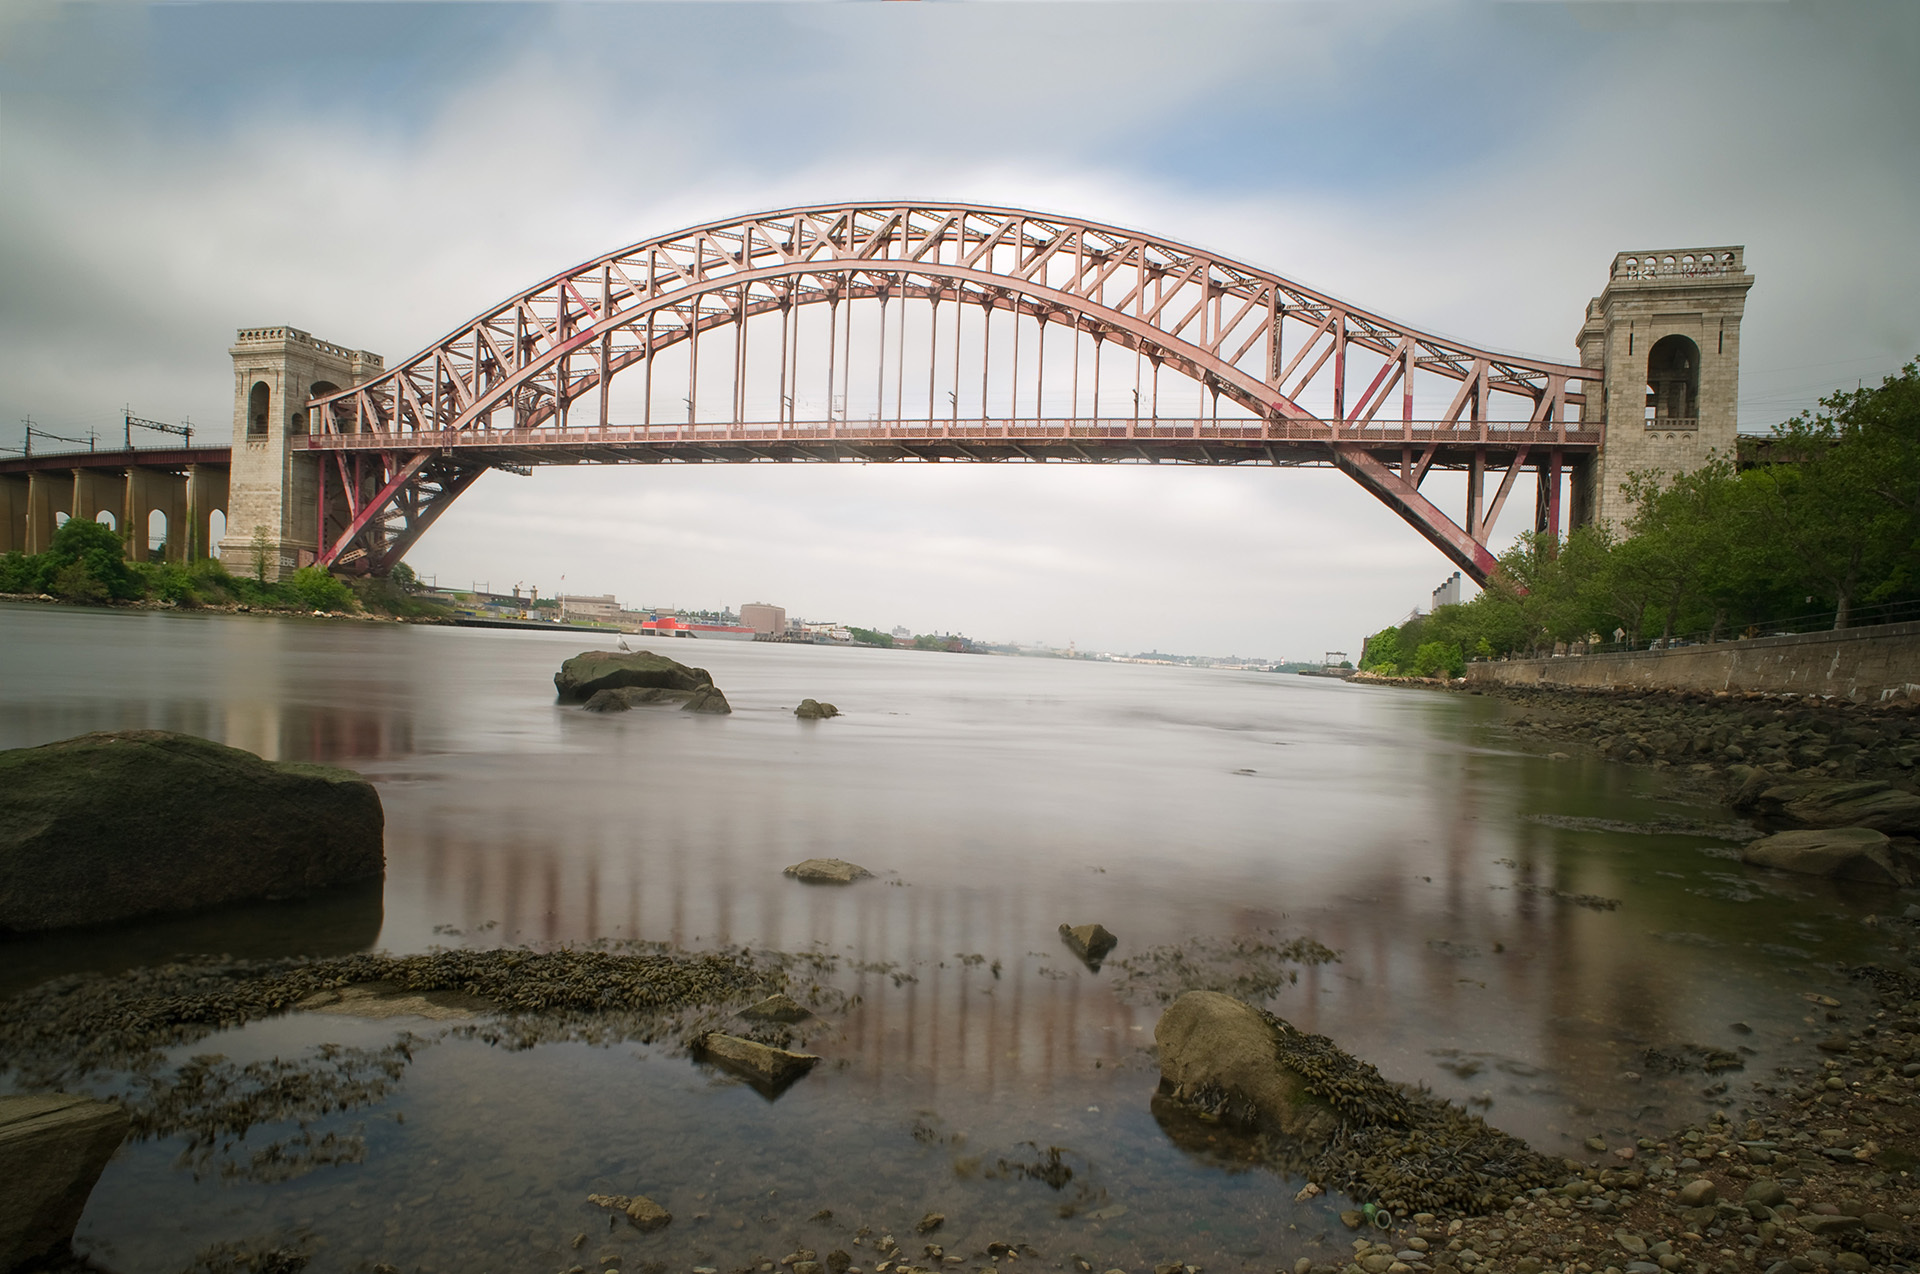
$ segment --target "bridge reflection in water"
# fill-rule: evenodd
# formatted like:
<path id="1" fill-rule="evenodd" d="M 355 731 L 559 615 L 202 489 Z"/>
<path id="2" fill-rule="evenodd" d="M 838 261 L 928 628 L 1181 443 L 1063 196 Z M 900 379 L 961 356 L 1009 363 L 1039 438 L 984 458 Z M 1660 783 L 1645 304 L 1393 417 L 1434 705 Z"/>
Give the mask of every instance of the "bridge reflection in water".
<path id="1" fill-rule="evenodd" d="M 1705 1076 L 1659 1083 L 1640 1060 L 1649 1045 L 1753 1046 L 1748 1075 L 1760 1075 L 1801 1022 L 1779 1014 L 1824 966 L 1862 954 L 1850 918 L 1873 904 L 1825 884 L 1763 878 L 1712 857 L 1714 811 L 1661 800 L 1651 772 L 1514 755 L 1489 727 L 1496 702 L 1256 674 L 721 643 L 698 650 L 737 710 L 722 720 L 640 711 L 605 719 L 552 703 L 548 678 L 577 638 L 287 621 L 0 607 L 10 675 L 0 686 L 0 746 L 22 746 L 95 729 L 161 726 L 194 731 L 279 757 L 351 764 L 376 779 L 388 813 L 388 879 L 373 921 L 222 912 L 169 950 L 263 950 L 234 939 L 246 922 L 280 926 L 278 950 L 338 951 L 342 933 L 388 949 L 629 939 L 819 952 L 838 958 L 833 984 L 861 997 L 826 1050 L 848 1092 L 956 1106 L 984 1100 L 1043 1110 L 1049 1095 L 1134 1104 L 1154 1078 L 1147 1047 L 1174 959 L 1131 982 L 1120 962 L 1090 974 L 1060 945 L 1056 925 L 1098 920 L 1120 935 L 1119 962 L 1168 947 L 1203 965 L 1208 945 L 1312 937 L 1342 954 L 1276 991 L 1273 1009 L 1404 1078 L 1460 1099 L 1491 1093 L 1495 1122 L 1554 1150 L 1599 1130 L 1677 1116 L 1701 1104 Z M 91 936 L 86 954 L 18 943 L 19 965 L 93 967 L 153 957 L 132 930 Z M 825 854 L 863 861 L 882 877 L 843 890 L 799 885 L 780 869 Z M 809 726 L 789 715 L 802 692 L 840 703 L 846 717 Z M 1580 895 L 1622 900 L 1615 911 L 1581 906 Z M 1653 819 L 1679 820 L 1675 834 L 1645 834 Z"/>

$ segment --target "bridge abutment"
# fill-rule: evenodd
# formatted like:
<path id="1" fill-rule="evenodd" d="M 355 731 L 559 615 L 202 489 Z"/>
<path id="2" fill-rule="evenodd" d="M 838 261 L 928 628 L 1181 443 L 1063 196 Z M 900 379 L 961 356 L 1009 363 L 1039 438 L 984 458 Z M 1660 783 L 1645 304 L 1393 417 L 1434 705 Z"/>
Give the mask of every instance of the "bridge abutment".
<path id="1" fill-rule="evenodd" d="M 230 351 L 235 371 L 235 414 L 226 533 L 219 546 L 230 571 L 261 574 L 274 581 L 313 561 L 322 547 L 318 528 L 319 456 L 299 450 L 295 440 L 308 430 L 306 403 L 313 396 L 348 388 L 380 373 L 384 365 L 378 355 L 321 341 L 301 330 L 285 326 L 241 329 Z"/>
<path id="2" fill-rule="evenodd" d="M 1600 450 L 1575 469 L 1571 486 L 1571 526 L 1597 523 L 1621 530 L 1634 511 L 1620 488 L 1633 474 L 1691 472 L 1717 456 L 1732 460 L 1736 449 L 1740 323 L 1753 277 L 1745 271 L 1743 246 L 1721 248 L 1618 253 L 1606 289 L 1590 302 L 1577 342 L 1583 366 L 1602 369 L 1601 405 L 1595 412 L 1590 393 L 1587 415 L 1605 420 Z"/>

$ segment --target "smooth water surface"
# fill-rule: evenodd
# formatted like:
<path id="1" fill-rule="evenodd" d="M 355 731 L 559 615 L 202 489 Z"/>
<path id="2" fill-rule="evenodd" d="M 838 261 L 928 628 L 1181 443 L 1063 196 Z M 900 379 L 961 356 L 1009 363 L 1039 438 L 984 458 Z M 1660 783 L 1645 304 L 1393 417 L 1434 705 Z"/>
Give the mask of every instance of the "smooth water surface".
<path id="1" fill-rule="evenodd" d="M 346 764 L 378 783 L 388 820 L 385 888 L 0 945 L 0 992 L 77 969 L 122 967 L 188 951 L 257 955 L 635 940 L 838 954 L 840 987 L 860 999 L 818 1047 L 828 1062 L 774 1102 L 663 1049 L 555 1044 L 515 1052 L 460 1038 L 421 1045 L 391 1094 L 332 1121 L 364 1139 L 365 1156 L 284 1181 L 178 1165 L 179 1144 L 133 1144 L 108 1169 L 79 1240 L 119 1269 L 177 1269 L 212 1241 L 298 1232 L 317 1250 L 315 1269 L 539 1269 L 626 1262 L 736 1266 L 801 1245 L 838 1246 L 862 1222 L 900 1234 L 926 1210 L 946 1212 L 948 1251 L 971 1253 L 994 1237 L 1030 1242 L 1050 1258 L 1263 1267 L 1345 1241 L 1336 1199 L 1295 1203 L 1300 1182 L 1239 1166 L 1153 1110 L 1158 981 L 1128 979 L 1122 962 L 1153 949 L 1312 938 L 1341 953 L 1277 989 L 1268 1007 L 1403 1079 L 1484 1109 L 1490 1121 L 1552 1153 L 1672 1126 L 1718 1097 L 1705 1077 L 1650 1074 L 1644 1051 L 1688 1042 L 1751 1051 L 1736 1086 L 1766 1072 L 1805 1022 L 1790 1007 L 1872 939 L 1858 921 L 1889 896 L 1755 872 L 1729 859 L 1739 831 L 1726 810 L 1674 800 L 1657 771 L 1523 754 L 1499 727 L 1500 701 L 1291 676 L 1084 662 L 686 640 L 661 648 L 710 670 L 735 710 L 718 718 L 655 709 L 601 717 L 554 702 L 551 674 L 590 637 L 291 619 L 0 606 L 0 747 L 27 746 L 97 729 L 187 730 L 275 758 Z M 300 1015 L 201 1042 L 185 1053 L 292 1057 L 326 1042 L 380 1049 L 404 1028 L 434 1039 L 440 1024 Z M 642 1237 L 583 1201 L 591 1191 L 651 1194 L 677 1215 L 667 1232 Z M 845 889 L 805 887 L 780 869 L 813 855 L 856 860 L 878 877 Z M 1098 974 L 1074 960 L 1055 930 L 1090 920 L 1122 941 Z M 803 696 L 835 702 L 843 718 L 803 723 L 790 714 Z"/>

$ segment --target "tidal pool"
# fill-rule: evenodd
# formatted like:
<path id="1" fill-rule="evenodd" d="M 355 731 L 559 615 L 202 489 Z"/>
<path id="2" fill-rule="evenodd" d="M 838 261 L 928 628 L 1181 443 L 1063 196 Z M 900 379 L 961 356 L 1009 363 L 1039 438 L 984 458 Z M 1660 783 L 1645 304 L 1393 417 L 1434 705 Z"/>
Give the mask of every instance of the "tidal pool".
<path id="1" fill-rule="evenodd" d="M 208 1150 L 173 1134 L 127 1146 L 92 1197 L 76 1245 L 113 1269 L 182 1270 L 214 1244 L 253 1241 L 299 1248 L 318 1270 L 736 1269 L 804 1247 L 847 1250 L 868 1271 L 881 1233 L 971 1257 L 991 1240 L 1030 1244 L 1049 1266 L 1079 1254 L 1099 1269 L 1170 1261 L 1252 1270 L 1346 1249 L 1340 1198 L 1294 1199 L 1303 1182 L 1241 1162 L 1231 1141 L 1156 1104 L 1152 1033 L 1164 998 L 1187 986 L 1225 986 L 1552 1153 L 1665 1129 L 1726 1103 L 1816 1024 L 1803 996 L 1837 989 L 1835 966 L 1878 950 L 1865 916 L 1905 902 L 1881 891 L 1757 873 L 1734 860 L 1742 829 L 1727 810 L 1690 800 L 1655 770 L 1532 755 L 1502 729 L 1499 701 L 1279 675 L 1053 660 L 687 641 L 661 649 L 710 670 L 736 710 L 721 719 L 645 709 L 604 717 L 555 703 L 551 675 L 584 637 L 236 616 L 0 606 L 0 747 L 22 747 L 97 729 L 188 730 L 271 757 L 350 765 L 377 782 L 388 815 L 385 887 L 0 945 L 0 994 L 81 970 L 112 971 L 192 952 L 248 956 L 635 942 L 817 954 L 823 983 L 846 999 L 809 1042 L 824 1064 L 773 1101 L 663 1044 L 491 1044 L 456 1022 L 301 1014 L 249 1024 L 174 1050 L 234 1066 L 412 1044 L 389 1084 L 347 1109 L 267 1123 Z M 676 1215 L 668 1229 L 645 1236 L 586 1201 L 588 1193 L 649 1194 Z M 845 889 L 803 885 L 780 869 L 815 855 L 856 860 L 877 877 Z M 1098 973 L 1071 956 L 1057 926 L 1103 922 L 1121 944 Z M 1716 1076 L 1661 1068 L 1685 1044 L 1737 1051 L 1746 1069 Z M 1302 938 L 1333 949 L 1336 962 L 1289 961 L 1275 949 Z M 802 723 L 790 711 L 805 696 L 837 703 L 842 718 Z M 928 1211 L 947 1216 L 930 1237 L 912 1231 Z M 98 1075 L 81 1086 L 105 1094 L 126 1081 Z"/>

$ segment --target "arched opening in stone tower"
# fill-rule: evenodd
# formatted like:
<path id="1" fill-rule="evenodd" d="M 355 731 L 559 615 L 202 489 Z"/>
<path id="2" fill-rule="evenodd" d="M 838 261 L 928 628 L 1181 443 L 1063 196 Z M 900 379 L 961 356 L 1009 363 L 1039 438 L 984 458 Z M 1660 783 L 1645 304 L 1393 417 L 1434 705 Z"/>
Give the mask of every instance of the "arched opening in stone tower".
<path id="1" fill-rule="evenodd" d="M 224 511 L 216 509 L 210 513 L 208 523 L 209 527 L 207 552 L 210 558 L 218 559 L 221 555 L 220 544 L 226 534 L 226 516 Z"/>
<path id="2" fill-rule="evenodd" d="M 331 382 L 322 380 L 314 382 L 310 385 L 306 396 L 310 399 L 337 392 L 339 387 Z M 303 405 L 295 414 L 295 422 L 291 431 L 300 435 L 311 431 L 310 413 Z"/>
<path id="3" fill-rule="evenodd" d="M 1695 420 L 1698 416 L 1700 352 L 1695 342 L 1686 336 L 1675 334 L 1660 338 L 1648 353 L 1648 374 L 1647 418 L 1650 424 L 1668 420 Z"/>
<path id="4" fill-rule="evenodd" d="M 168 521 L 166 513 L 158 508 L 149 512 L 147 523 L 147 549 L 150 557 L 157 558 L 164 556 L 168 532 Z"/>
<path id="5" fill-rule="evenodd" d="M 269 429 L 270 387 L 264 382 L 256 382 L 249 393 L 248 424 L 248 436 L 265 436 Z"/>
<path id="6" fill-rule="evenodd" d="M 111 511 L 103 509 L 96 514 L 94 520 L 112 530 L 118 531 L 118 519 Z"/>

